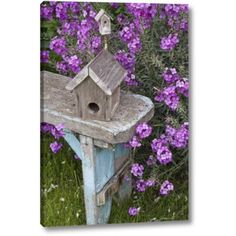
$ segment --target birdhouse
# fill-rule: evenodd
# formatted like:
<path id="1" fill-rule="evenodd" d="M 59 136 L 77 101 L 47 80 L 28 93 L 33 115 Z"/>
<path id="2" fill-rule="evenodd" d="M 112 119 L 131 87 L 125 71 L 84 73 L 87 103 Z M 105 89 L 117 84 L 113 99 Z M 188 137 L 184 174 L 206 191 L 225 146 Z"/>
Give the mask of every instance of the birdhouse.
<path id="1" fill-rule="evenodd" d="M 99 26 L 99 31 L 101 35 L 106 35 L 111 33 L 111 18 L 102 8 L 96 16 L 95 15 L 95 20 L 98 22 Z"/>
<path id="2" fill-rule="evenodd" d="M 103 49 L 99 54 L 76 75 L 74 79 L 69 82 L 66 87 L 67 90 L 74 91 L 77 103 L 76 105 L 77 107 L 78 116 L 83 119 L 89 119 L 109 121 L 114 114 L 119 104 L 120 98 L 120 85 L 123 80 L 127 74 L 127 71 L 117 62 L 113 56 L 107 49 Z"/>

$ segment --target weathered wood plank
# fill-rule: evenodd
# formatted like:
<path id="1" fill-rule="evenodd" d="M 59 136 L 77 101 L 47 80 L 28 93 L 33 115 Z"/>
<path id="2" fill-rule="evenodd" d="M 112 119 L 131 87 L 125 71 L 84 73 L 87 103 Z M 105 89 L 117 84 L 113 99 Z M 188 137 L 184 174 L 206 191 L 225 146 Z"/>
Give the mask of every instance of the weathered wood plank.
<path id="1" fill-rule="evenodd" d="M 136 125 L 141 122 L 148 121 L 154 116 L 154 106 L 152 102 L 149 98 L 135 94 L 121 94 L 120 103 L 111 121 L 107 122 L 106 121 L 84 120 L 77 117 L 74 95 L 65 89 L 65 87 L 69 80 L 68 77 L 45 71 L 41 73 L 41 121 L 47 122 L 53 124 L 64 123 L 66 128 L 83 135 L 112 144 L 127 142 L 133 135 Z"/>
<path id="2" fill-rule="evenodd" d="M 94 146 L 92 138 L 81 135 L 80 136 L 81 147 L 84 154 L 84 157 L 82 161 L 83 176 L 84 186 L 84 194 L 86 213 L 86 220 L 88 225 L 98 224 L 102 224 L 107 223 L 110 215 L 112 199 L 111 196 L 107 196 L 103 206 L 97 206 L 97 194 L 100 190 L 109 180 L 114 174 L 114 151 L 109 149 L 105 149 L 97 148 Z"/>

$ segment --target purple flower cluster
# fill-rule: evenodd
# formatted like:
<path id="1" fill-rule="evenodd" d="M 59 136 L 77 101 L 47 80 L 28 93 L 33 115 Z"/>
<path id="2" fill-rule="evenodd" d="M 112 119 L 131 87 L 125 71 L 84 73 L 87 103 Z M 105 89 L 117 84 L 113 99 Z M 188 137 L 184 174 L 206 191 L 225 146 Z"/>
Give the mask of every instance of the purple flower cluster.
<path id="1" fill-rule="evenodd" d="M 119 36 L 122 41 L 127 45 L 128 52 L 122 51 L 118 51 L 116 55 L 116 59 L 125 67 L 128 72 L 128 74 L 125 79 L 126 85 L 131 86 L 137 86 L 138 84 L 134 74 L 135 58 L 135 54 L 141 51 L 142 47 L 141 36 L 144 32 L 144 30 L 150 27 L 153 19 L 157 13 L 157 5 L 155 4 L 129 3 L 125 4 L 127 12 L 131 14 L 133 18 L 132 20 L 128 20 L 127 16 L 123 14 L 119 14 L 117 17 L 117 22 L 123 27 L 119 32 Z"/>
<path id="2" fill-rule="evenodd" d="M 170 182 L 167 180 L 165 180 L 162 184 L 160 188 L 160 194 L 165 196 L 169 194 L 170 192 L 174 190 L 174 185 Z"/>
<path id="3" fill-rule="evenodd" d="M 58 55 L 62 55 L 61 56 L 65 54 L 67 51 L 66 42 L 65 38 L 58 38 L 57 36 L 53 38 L 50 43 L 49 48 L 53 51 Z"/>
<path id="4" fill-rule="evenodd" d="M 168 140 L 168 141 L 173 147 L 178 148 L 184 148 L 188 145 L 189 135 L 189 127 L 188 122 L 186 122 L 179 127 L 181 128 L 176 129 L 168 125 L 166 128 L 166 136 Z"/>
<path id="5" fill-rule="evenodd" d="M 49 61 L 49 51 L 47 50 L 42 50 L 40 53 L 40 57 L 41 63 L 48 63 Z"/>
<path id="6" fill-rule="evenodd" d="M 54 9 L 52 8 L 54 7 L 49 6 L 46 4 L 42 3 L 40 9 L 40 13 L 41 19 L 46 20 L 52 20 L 53 16 Z"/>
<path id="7" fill-rule="evenodd" d="M 140 27 L 140 26 L 145 29 L 150 27 L 153 19 L 156 16 L 157 12 L 157 4 L 143 3 L 127 3 L 126 5 L 127 11 L 133 15 L 136 18 L 137 22 L 137 26 Z"/>
<path id="8" fill-rule="evenodd" d="M 133 163 L 135 164 L 132 164 L 131 168 L 131 172 L 134 176 L 139 177 L 141 177 L 143 174 L 144 169 L 143 165 L 137 163 Z"/>
<path id="9" fill-rule="evenodd" d="M 163 50 L 170 51 L 176 47 L 176 46 L 179 42 L 178 34 L 176 33 L 174 34 L 170 34 L 166 37 L 162 37 L 161 40 L 160 46 Z"/>
<path id="10" fill-rule="evenodd" d="M 146 138 L 150 136 L 152 132 L 152 127 L 146 123 L 145 122 L 140 124 L 136 127 L 136 134 L 142 139 Z"/>
<path id="11" fill-rule="evenodd" d="M 167 125 L 165 132 L 165 134 L 162 134 L 159 139 L 154 139 L 151 144 L 152 151 L 156 154 L 157 159 L 160 163 L 165 165 L 171 162 L 172 162 L 172 154 L 169 148 L 170 144 L 173 148 L 179 148 L 179 149 L 187 147 L 189 138 L 189 129 L 188 122 L 184 122 L 180 127 L 181 128 L 174 128 L 169 125 Z"/>
<path id="12" fill-rule="evenodd" d="M 89 62 L 87 61 L 82 61 L 81 58 L 87 58 L 84 56 L 86 52 L 91 56 L 95 55 L 100 51 L 102 44 L 101 36 L 99 34 L 98 28 L 98 24 L 95 20 L 96 13 L 91 4 L 87 3 L 69 2 L 52 2 L 48 3 L 41 4 L 41 15 L 42 19 L 52 20 L 53 16 L 58 20 L 57 36 L 51 39 L 49 47 L 55 53 L 60 56 L 60 59 L 57 59 L 56 64 L 55 62 L 57 71 L 63 74 L 68 74 L 72 76 L 77 73 L 81 70 L 82 64 Z M 46 59 L 42 62 L 49 62 Z"/>
<path id="13" fill-rule="evenodd" d="M 62 144 L 57 142 L 58 141 L 54 141 L 54 142 L 50 144 L 50 147 L 53 153 L 57 153 L 62 147 Z"/>
<path id="14" fill-rule="evenodd" d="M 81 70 L 82 60 L 80 58 L 79 59 L 77 55 L 72 55 L 74 56 L 66 57 L 65 60 L 68 64 L 68 68 L 75 73 L 77 73 Z"/>
<path id="15" fill-rule="evenodd" d="M 167 21 L 167 23 L 173 30 L 178 31 L 178 30 L 187 31 L 188 29 L 188 14 L 189 8 L 188 10 L 188 5 L 184 4 L 165 4 L 162 8 L 160 18 L 168 20 Z"/>
<path id="16" fill-rule="evenodd" d="M 180 96 L 178 95 L 183 95 L 188 98 L 189 83 L 186 78 L 180 78 L 175 68 L 166 68 L 162 75 L 164 80 L 168 83 L 168 87 L 166 87 L 162 90 L 157 92 L 155 97 L 154 100 L 158 102 L 163 102 L 172 110 L 176 110 L 178 106 L 180 101 Z"/>
<path id="17" fill-rule="evenodd" d="M 137 136 L 134 135 L 128 143 L 127 146 L 129 147 L 136 148 L 141 146 L 141 143 Z"/>
<path id="18" fill-rule="evenodd" d="M 176 87 L 174 86 L 170 86 L 165 88 L 155 96 L 154 100 L 158 102 L 162 102 L 164 101 L 167 106 L 172 110 L 176 110 L 177 106 L 178 107 L 180 99 L 177 93 L 176 92 Z"/>
<path id="19" fill-rule="evenodd" d="M 156 182 L 155 180 L 151 179 L 146 180 L 146 181 L 142 179 L 140 179 L 136 181 L 136 188 L 138 192 L 145 192 L 148 187 L 152 187 L 155 186 Z"/>
<path id="20" fill-rule="evenodd" d="M 180 79 L 180 78 L 175 68 L 165 68 L 165 70 L 162 75 L 163 79 L 168 83 L 173 83 Z"/>
<path id="21" fill-rule="evenodd" d="M 41 132 L 44 133 L 51 133 L 54 137 L 57 140 L 64 136 L 64 124 L 59 124 L 55 126 L 47 123 L 46 122 L 42 122 L 40 128 Z M 56 153 L 62 148 L 62 144 L 57 142 L 57 141 L 54 141 L 54 142 L 50 144 L 50 147 L 53 152 Z"/>
<path id="22" fill-rule="evenodd" d="M 142 146 L 141 145 L 141 140 L 146 138 L 150 136 L 152 132 L 152 127 L 146 123 L 145 122 L 140 124 L 136 127 L 136 129 L 135 134 L 129 142 L 129 146 L 134 148 Z"/>
<path id="23" fill-rule="evenodd" d="M 128 213 L 130 216 L 134 216 L 138 214 L 140 209 L 135 207 L 130 207 L 128 211 Z"/>
<path id="24" fill-rule="evenodd" d="M 158 139 L 154 139 L 151 144 L 151 147 L 153 151 L 156 155 L 157 159 L 160 163 L 161 164 L 165 165 L 171 162 L 172 162 L 172 154 L 168 147 L 168 143 L 166 138 L 165 135 L 163 135 Z"/>

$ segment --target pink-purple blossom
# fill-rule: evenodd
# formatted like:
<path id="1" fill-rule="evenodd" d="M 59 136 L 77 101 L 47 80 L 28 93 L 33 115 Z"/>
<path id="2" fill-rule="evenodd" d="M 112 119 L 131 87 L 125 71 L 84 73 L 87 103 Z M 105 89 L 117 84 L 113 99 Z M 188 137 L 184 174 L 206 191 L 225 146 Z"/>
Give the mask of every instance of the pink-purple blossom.
<path id="1" fill-rule="evenodd" d="M 64 124 L 59 124 L 55 126 L 53 126 L 53 128 L 51 130 L 51 134 L 53 135 L 55 139 L 59 139 L 59 138 L 64 136 Z"/>
<path id="2" fill-rule="evenodd" d="M 177 72 L 175 68 L 166 68 L 163 73 L 162 75 L 164 80 L 168 83 L 171 83 L 175 82 L 180 79 L 180 77 Z"/>
<path id="3" fill-rule="evenodd" d="M 42 63 L 48 63 L 49 61 L 49 51 L 47 50 L 42 50 L 40 54 L 40 58 Z"/>
<path id="4" fill-rule="evenodd" d="M 157 159 L 160 163 L 161 164 L 165 165 L 171 162 L 172 162 L 172 153 L 168 147 L 168 142 L 165 136 L 166 135 L 162 135 L 159 139 L 154 139 L 151 144 L 152 149 L 155 154 Z"/>
<path id="5" fill-rule="evenodd" d="M 143 174 L 144 169 L 143 165 L 137 163 L 133 163 L 135 164 L 132 164 L 131 168 L 131 172 L 134 176 L 139 177 L 141 177 Z"/>
<path id="6" fill-rule="evenodd" d="M 54 142 L 50 144 L 50 147 L 53 153 L 57 153 L 62 147 L 62 144 L 57 142 L 58 141 L 54 141 Z"/>
<path id="7" fill-rule="evenodd" d="M 178 148 L 184 148 L 188 145 L 189 135 L 189 131 L 188 122 L 186 122 L 179 127 L 181 128 L 176 129 L 172 127 L 169 125 L 167 125 L 166 130 L 166 135 L 169 142 L 173 147 Z"/>
<path id="8" fill-rule="evenodd" d="M 128 213 L 130 216 L 134 216 L 138 214 L 139 212 L 139 208 L 134 207 L 130 207 L 128 211 Z"/>
<path id="9" fill-rule="evenodd" d="M 165 196 L 166 195 L 167 195 L 172 191 L 174 190 L 174 185 L 170 182 L 167 180 L 165 180 L 162 184 L 160 188 L 160 194 Z"/>
<path id="10" fill-rule="evenodd" d="M 142 179 L 138 180 L 136 182 L 136 188 L 138 192 L 145 192 L 147 185 L 146 187 L 146 182 Z"/>
<path id="11" fill-rule="evenodd" d="M 138 137 L 137 136 L 133 136 L 129 142 L 129 144 L 132 148 L 136 148 L 141 146 L 141 143 Z"/>
<path id="12" fill-rule="evenodd" d="M 155 97 L 155 101 L 161 102 L 164 101 L 167 106 L 172 110 L 176 110 L 179 104 L 180 100 L 179 96 L 178 95 L 176 90 L 176 86 L 172 85 L 170 86 L 165 88 L 161 91 L 158 92 Z"/>
<path id="13" fill-rule="evenodd" d="M 146 138 L 150 136 L 152 132 L 152 127 L 146 123 L 145 122 L 140 124 L 136 127 L 136 134 L 142 139 Z"/>
<path id="14" fill-rule="evenodd" d="M 63 38 L 54 37 L 51 41 L 49 46 L 51 50 L 53 50 L 56 54 L 60 55 L 64 55 L 67 51 L 66 42 L 67 41 Z"/>
<path id="15" fill-rule="evenodd" d="M 175 48 L 176 46 L 179 42 L 178 34 L 176 33 L 172 34 L 170 34 L 166 37 L 162 37 L 160 47 L 164 50 L 169 51 Z"/>
<path id="16" fill-rule="evenodd" d="M 47 5 L 43 3 L 42 2 L 40 9 L 40 13 L 41 19 L 46 20 L 52 20 L 53 16 L 53 9 L 52 7 Z"/>

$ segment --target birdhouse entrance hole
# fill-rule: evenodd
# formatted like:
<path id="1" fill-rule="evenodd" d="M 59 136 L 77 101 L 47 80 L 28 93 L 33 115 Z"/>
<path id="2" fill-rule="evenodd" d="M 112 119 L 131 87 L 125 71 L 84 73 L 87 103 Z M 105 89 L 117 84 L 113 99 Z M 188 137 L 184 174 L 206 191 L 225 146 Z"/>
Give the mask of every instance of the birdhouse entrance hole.
<path id="1" fill-rule="evenodd" d="M 94 103 L 90 103 L 89 102 L 88 107 L 92 113 L 97 113 L 99 111 L 99 107 L 98 104 Z"/>

